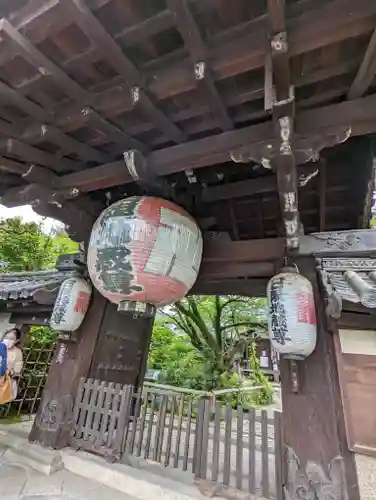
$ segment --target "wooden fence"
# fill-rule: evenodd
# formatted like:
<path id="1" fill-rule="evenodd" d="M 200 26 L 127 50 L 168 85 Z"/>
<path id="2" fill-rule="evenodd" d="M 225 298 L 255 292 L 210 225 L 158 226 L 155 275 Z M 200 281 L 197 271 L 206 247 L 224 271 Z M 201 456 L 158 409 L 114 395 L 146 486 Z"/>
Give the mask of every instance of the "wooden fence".
<path id="1" fill-rule="evenodd" d="M 281 446 L 280 413 L 257 409 L 232 408 L 231 404 L 223 405 L 218 401 L 214 404 L 207 397 L 197 400 L 186 394 L 146 388 L 142 394 L 132 395 L 132 388 L 88 379 L 80 382 L 74 411 L 75 427 L 72 445 L 116 458 L 134 456 L 193 474 L 197 481 L 205 481 L 206 489 L 219 486 L 228 489 L 241 490 L 270 499 L 282 500 Z"/>
<path id="2" fill-rule="evenodd" d="M 132 405 L 133 387 L 90 379 L 86 380 L 82 378 L 79 383 L 73 412 L 74 426 L 71 442 L 72 447 L 96 452 L 115 459 L 120 459 L 123 451 L 123 445 Z"/>

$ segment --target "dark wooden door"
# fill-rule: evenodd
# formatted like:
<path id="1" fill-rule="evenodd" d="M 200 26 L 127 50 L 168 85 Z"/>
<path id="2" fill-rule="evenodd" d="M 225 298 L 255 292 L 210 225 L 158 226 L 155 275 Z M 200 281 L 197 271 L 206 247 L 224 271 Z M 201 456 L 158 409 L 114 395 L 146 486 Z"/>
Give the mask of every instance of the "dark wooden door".
<path id="1" fill-rule="evenodd" d="M 92 363 L 90 371 L 89 377 L 96 378 L 104 381 L 117 383 L 134 385 L 136 388 L 141 385 L 146 371 L 147 356 L 152 328 L 153 320 L 148 318 L 135 318 L 131 315 L 122 314 L 117 312 L 117 306 L 108 302 L 106 309 Z"/>

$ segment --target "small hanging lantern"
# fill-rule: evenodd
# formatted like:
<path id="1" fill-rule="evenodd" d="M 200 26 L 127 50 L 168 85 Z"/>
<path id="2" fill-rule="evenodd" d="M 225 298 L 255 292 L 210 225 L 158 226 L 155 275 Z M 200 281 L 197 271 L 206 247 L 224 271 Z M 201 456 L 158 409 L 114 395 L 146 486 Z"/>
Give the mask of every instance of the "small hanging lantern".
<path id="1" fill-rule="evenodd" d="M 267 295 L 269 312 L 268 323 L 270 340 L 272 345 L 276 351 L 288 359 L 303 359 L 310 355 L 315 349 L 317 337 L 316 317 L 313 290 L 311 283 L 304 277 L 299 274 L 297 269 L 291 268 L 284 268 L 281 273 L 271 278 L 267 287 Z"/>
<path id="2" fill-rule="evenodd" d="M 49 325 L 55 330 L 63 332 L 74 332 L 80 327 L 88 309 L 92 290 L 91 285 L 84 279 L 76 277 L 72 277 L 65 280 L 62 284 L 55 302 Z"/>
<path id="3" fill-rule="evenodd" d="M 155 312 L 155 308 L 170 304 L 184 297 L 196 281 L 200 265 L 203 245 L 201 231 L 192 217 L 176 204 L 160 198 L 144 196 L 134 196 L 114 203 L 103 212 L 94 224 L 88 249 L 88 270 L 93 284 L 104 297 L 118 305 L 118 311 L 136 316 L 151 317 Z"/>

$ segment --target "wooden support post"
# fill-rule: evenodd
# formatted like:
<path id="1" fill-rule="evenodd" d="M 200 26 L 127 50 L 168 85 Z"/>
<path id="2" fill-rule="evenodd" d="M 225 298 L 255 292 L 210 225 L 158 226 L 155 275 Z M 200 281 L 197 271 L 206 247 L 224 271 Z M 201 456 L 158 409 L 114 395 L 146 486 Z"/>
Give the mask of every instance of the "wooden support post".
<path id="1" fill-rule="evenodd" d="M 30 435 L 29 440 L 50 448 L 60 449 L 68 445 L 73 421 L 73 405 L 79 378 L 87 377 L 92 359 L 107 302 L 95 289 L 89 310 L 81 327 L 77 334 L 78 339 L 77 343 L 69 342 L 58 342 L 55 355 L 50 370 L 42 398 Z"/>
<path id="2" fill-rule="evenodd" d="M 350 500 L 359 500 L 358 484 L 354 456 L 349 450 L 347 444 L 344 418 L 335 353 L 333 335 L 325 328 L 324 307 L 324 296 L 319 289 L 313 259 L 304 266 L 300 266 L 300 271 L 310 280 L 314 287 L 317 316 L 318 342 L 314 353 L 304 361 L 298 362 L 298 392 L 294 392 L 292 385 L 291 366 L 289 360 L 282 360 L 281 365 L 282 395 L 283 405 L 283 419 L 285 499 L 296 500 L 303 498 L 314 498 L 318 500 L 324 500 L 328 498 Z"/>

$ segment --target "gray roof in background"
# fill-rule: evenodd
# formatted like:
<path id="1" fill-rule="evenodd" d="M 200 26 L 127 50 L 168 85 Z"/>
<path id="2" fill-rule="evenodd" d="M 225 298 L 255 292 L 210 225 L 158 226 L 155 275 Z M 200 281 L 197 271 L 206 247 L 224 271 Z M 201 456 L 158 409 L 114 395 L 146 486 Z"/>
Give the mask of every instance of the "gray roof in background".
<path id="1" fill-rule="evenodd" d="M 58 271 L 53 269 L 44 271 L 32 272 L 0 273 L 0 300 L 9 300 L 32 299 L 35 293 L 41 290 L 58 292 L 60 286 L 65 279 L 69 277 L 78 274 L 74 271 Z"/>

